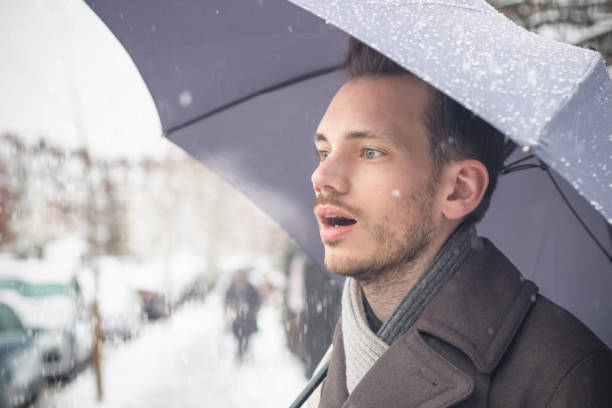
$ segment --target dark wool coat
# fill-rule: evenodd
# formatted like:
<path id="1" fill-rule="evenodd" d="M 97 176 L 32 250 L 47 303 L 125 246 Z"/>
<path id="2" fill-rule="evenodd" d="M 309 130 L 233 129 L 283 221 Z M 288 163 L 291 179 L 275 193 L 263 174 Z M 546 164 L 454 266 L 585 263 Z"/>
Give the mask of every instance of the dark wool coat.
<path id="1" fill-rule="evenodd" d="M 534 407 L 567 408 L 612 407 L 612 355 L 610 349 L 571 314 L 540 295 L 534 283 L 524 279 L 513 265 L 487 240 L 482 239 L 482 248 L 474 250 L 455 275 L 432 300 L 409 331 L 395 341 L 387 351 L 374 365 L 349 397 L 346 386 L 345 361 L 340 322 L 336 328 L 328 375 L 322 386 L 320 404 L 322 408 L 459 407 Z"/>

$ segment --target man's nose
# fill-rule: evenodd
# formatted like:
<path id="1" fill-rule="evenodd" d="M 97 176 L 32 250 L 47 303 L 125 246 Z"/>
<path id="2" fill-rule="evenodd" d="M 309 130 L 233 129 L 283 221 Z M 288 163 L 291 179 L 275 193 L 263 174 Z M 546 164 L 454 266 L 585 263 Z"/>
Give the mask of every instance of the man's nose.
<path id="1" fill-rule="evenodd" d="M 322 193 L 330 193 L 334 192 L 338 194 L 346 194 L 349 190 L 348 169 L 346 163 L 343 163 L 340 157 L 334 157 L 331 153 L 325 160 L 321 161 L 313 173 L 311 178 L 315 192 L 317 196 Z"/>

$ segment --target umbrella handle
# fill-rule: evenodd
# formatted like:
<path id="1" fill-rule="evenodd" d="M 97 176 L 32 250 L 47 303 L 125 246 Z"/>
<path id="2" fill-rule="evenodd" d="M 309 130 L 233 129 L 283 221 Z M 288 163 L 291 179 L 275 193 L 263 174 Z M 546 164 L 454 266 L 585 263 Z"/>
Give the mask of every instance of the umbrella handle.
<path id="1" fill-rule="evenodd" d="M 300 408 L 303 404 L 319 385 L 322 381 L 326 378 L 329 366 L 329 360 L 323 366 L 311 379 L 289 408 Z"/>

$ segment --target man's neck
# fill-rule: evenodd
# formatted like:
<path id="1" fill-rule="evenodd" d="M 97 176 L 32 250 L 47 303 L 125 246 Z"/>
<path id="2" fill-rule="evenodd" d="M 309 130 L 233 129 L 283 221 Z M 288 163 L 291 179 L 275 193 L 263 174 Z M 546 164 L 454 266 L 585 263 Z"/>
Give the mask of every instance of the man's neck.
<path id="1" fill-rule="evenodd" d="M 399 304 L 420 278 L 430 265 L 448 238 L 452 233 L 457 225 L 447 229 L 444 233 L 437 234 L 437 236 L 430 244 L 427 249 L 420 257 L 401 269 L 384 274 L 378 279 L 366 282 L 360 282 L 360 285 L 366 297 L 368 302 L 377 318 L 384 322 L 388 319 Z"/>

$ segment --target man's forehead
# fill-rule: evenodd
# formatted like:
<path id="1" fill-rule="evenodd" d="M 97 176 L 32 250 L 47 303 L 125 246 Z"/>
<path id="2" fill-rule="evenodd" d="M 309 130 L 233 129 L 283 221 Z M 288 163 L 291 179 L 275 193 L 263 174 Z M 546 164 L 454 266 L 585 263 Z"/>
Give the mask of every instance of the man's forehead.
<path id="1" fill-rule="evenodd" d="M 374 139 L 396 143 L 404 143 L 399 139 L 407 133 L 411 134 L 418 128 L 423 129 L 423 120 L 430 101 L 429 89 L 419 80 L 412 76 L 384 76 L 382 77 L 367 77 L 350 80 L 339 90 L 330 103 L 319 125 L 314 138 L 315 142 L 329 141 L 332 136 L 334 140 L 347 139 Z"/>
<path id="2" fill-rule="evenodd" d="M 420 102 L 428 102 L 431 95 L 432 88 L 428 83 L 413 75 L 409 74 L 403 75 L 371 75 L 354 78 L 349 80 L 343 84 L 332 99 L 332 103 L 340 99 L 349 103 L 354 100 L 373 101 L 391 101 L 395 102 L 399 101 L 410 104 L 411 99 Z"/>

